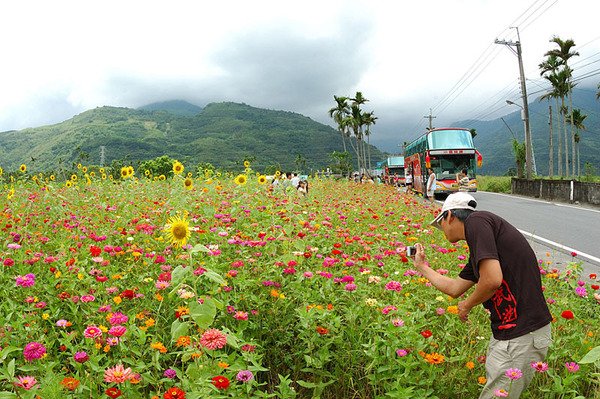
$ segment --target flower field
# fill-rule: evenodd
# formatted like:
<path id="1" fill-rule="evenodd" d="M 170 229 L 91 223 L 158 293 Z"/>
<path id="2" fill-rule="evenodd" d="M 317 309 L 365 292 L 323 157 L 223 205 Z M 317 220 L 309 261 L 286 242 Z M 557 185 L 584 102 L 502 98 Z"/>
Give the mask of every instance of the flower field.
<path id="1" fill-rule="evenodd" d="M 236 177 L 209 173 L 183 178 L 184 166 L 178 162 L 175 178 L 135 177 L 132 168 L 113 181 L 80 171 L 66 183 L 39 175 L 29 176 L 25 168 L 17 179 L 5 180 L 1 202 L 0 353 L 0 399 L 11 398 L 400 398 L 476 398 L 485 382 L 485 357 L 490 331 L 487 315 L 481 305 L 471 312 L 469 323 L 461 323 L 456 314 L 458 301 L 440 293 L 415 271 L 404 249 L 415 242 L 424 243 L 431 266 L 454 276 L 469 256 L 464 244 L 453 245 L 428 224 L 436 211 L 431 205 L 386 186 L 313 178 L 306 198 L 280 185 L 275 189 L 249 169 Z M 595 275 L 580 276 L 577 262 L 559 271 L 547 256 L 539 264 L 546 296 L 553 314 L 553 343 L 546 361 L 521 371 L 537 374 L 524 398 L 600 398 L 600 374 L 598 348 L 600 344 L 600 283 Z M 506 390 L 495 395 L 506 396 L 517 371 L 508 369 Z"/>

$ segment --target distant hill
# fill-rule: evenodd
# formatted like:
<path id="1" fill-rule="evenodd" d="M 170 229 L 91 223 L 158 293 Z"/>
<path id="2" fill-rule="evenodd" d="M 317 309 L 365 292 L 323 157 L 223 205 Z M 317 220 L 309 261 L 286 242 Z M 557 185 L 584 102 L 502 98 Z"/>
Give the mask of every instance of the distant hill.
<path id="1" fill-rule="evenodd" d="M 196 115 L 202 111 L 202 108 L 198 106 L 185 101 L 179 100 L 173 100 L 171 101 L 159 102 L 146 105 L 138 108 L 138 110 L 151 111 L 166 111 L 176 115 L 183 116 L 192 116 Z"/>
<path id="2" fill-rule="evenodd" d="M 524 141 L 524 129 L 519 108 L 515 106 L 515 112 L 504 117 L 505 124 L 501 118 L 488 121 L 469 120 L 457 122 L 453 125 L 476 129 L 477 135 L 474 140 L 476 146 L 483 156 L 483 166 L 480 171 L 485 174 L 500 175 L 505 173 L 511 168 L 516 168 L 512 151 L 513 132 L 519 141 Z M 580 151 L 581 168 L 583 173 L 583 165 L 588 162 L 595 166 L 596 173 L 600 173 L 600 103 L 596 100 L 594 90 L 574 90 L 573 102 L 574 108 L 579 108 L 587 117 L 584 122 L 586 130 L 581 132 Z M 548 144 L 549 140 L 548 105 L 552 105 L 554 117 L 556 117 L 556 103 L 536 100 L 529 103 L 530 113 L 530 122 L 534 154 L 538 174 L 547 175 L 548 171 Z M 554 173 L 557 174 L 557 135 L 556 118 L 553 126 L 554 138 Z M 571 158 L 571 150 L 569 145 L 569 158 Z"/>
<path id="3" fill-rule="evenodd" d="M 105 166 L 114 161 L 123 161 L 131 164 L 165 155 L 184 162 L 188 169 L 202 162 L 208 162 L 219 168 L 240 170 L 241 162 L 248 157 L 254 157 L 253 168 L 260 171 L 269 166 L 274 166 L 283 171 L 297 169 L 297 158 L 304 160 L 304 172 L 327 168 L 332 162 L 329 156 L 333 151 L 342 151 L 342 141 L 336 130 L 297 113 L 256 108 L 248 105 L 229 102 L 208 104 L 204 109 L 180 101 L 152 104 L 141 109 L 120 108 L 107 106 L 89 110 L 59 124 L 15 131 L 0 132 L 0 165 L 6 170 L 16 170 L 21 163 L 26 163 L 31 171 L 49 171 L 71 166 L 74 161 L 90 165 L 100 165 L 100 148 L 104 146 Z M 376 148 L 371 146 L 371 157 L 373 165 L 386 157 Z M 183 108 L 195 113 L 191 115 L 180 115 Z"/>

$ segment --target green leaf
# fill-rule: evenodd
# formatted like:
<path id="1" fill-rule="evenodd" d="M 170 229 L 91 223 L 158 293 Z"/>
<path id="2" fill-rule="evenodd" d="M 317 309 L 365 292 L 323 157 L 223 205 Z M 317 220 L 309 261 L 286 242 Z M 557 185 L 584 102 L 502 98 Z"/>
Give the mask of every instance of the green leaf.
<path id="1" fill-rule="evenodd" d="M 177 287 L 178 286 L 183 282 L 187 274 L 191 273 L 191 269 L 189 268 L 185 268 L 181 266 L 178 266 L 173 270 L 172 275 L 172 280 L 171 282 L 173 287 Z"/>
<path id="2" fill-rule="evenodd" d="M 314 383 L 309 382 L 301 380 L 297 380 L 296 383 L 303 387 L 312 389 L 317 387 L 318 385 Z"/>
<path id="3" fill-rule="evenodd" d="M 204 303 L 201 304 L 195 301 L 190 304 L 190 316 L 197 326 L 203 329 L 207 329 L 213 322 L 216 315 L 216 308 L 215 304 L 213 300 L 209 298 L 204 299 Z"/>
<path id="4" fill-rule="evenodd" d="M 176 320 L 172 323 L 171 328 L 171 337 L 172 341 L 176 341 L 180 336 L 184 336 L 189 334 L 188 333 L 190 327 L 190 323 L 188 322 L 181 322 L 178 320 Z"/>
<path id="5" fill-rule="evenodd" d="M 16 394 L 11 392 L 5 391 L 1 391 L 0 394 L 0 399 L 13 399 L 17 398 Z"/>
<path id="6" fill-rule="evenodd" d="M 597 346 L 592 349 L 577 363 L 582 364 L 594 363 L 600 360 L 600 346 Z"/>
<path id="7" fill-rule="evenodd" d="M 204 252 L 206 253 L 210 252 L 209 248 L 201 244 L 198 244 L 194 246 L 191 251 L 192 254 L 200 252 Z"/>
<path id="8" fill-rule="evenodd" d="M 8 375 L 12 378 L 10 379 L 14 378 L 15 366 L 15 359 L 13 358 L 9 363 L 7 367 L 8 373 Z"/>
<path id="9" fill-rule="evenodd" d="M 211 270 L 205 270 L 207 271 L 201 275 L 205 277 L 212 281 L 221 285 L 226 283 L 222 276 L 219 274 Z"/>

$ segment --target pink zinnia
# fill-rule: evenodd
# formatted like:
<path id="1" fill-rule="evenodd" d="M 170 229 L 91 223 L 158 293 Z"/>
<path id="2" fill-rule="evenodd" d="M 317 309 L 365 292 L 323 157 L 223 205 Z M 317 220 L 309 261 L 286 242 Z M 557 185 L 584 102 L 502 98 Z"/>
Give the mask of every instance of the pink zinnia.
<path id="1" fill-rule="evenodd" d="M 530 366 L 538 372 L 542 373 L 548 370 L 548 365 L 547 363 L 538 361 L 539 362 L 532 362 Z"/>
<path id="2" fill-rule="evenodd" d="M 579 365 L 575 362 L 568 362 L 564 364 L 566 365 L 565 366 L 569 372 L 574 373 L 578 371 L 579 369 Z"/>
<path id="3" fill-rule="evenodd" d="M 124 368 L 123 364 L 119 364 L 114 367 L 106 369 L 104 375 L 104 381 L 111 383 L 122 383 L 130 380 L 135 377 L 134 373 L 132 372 L 131 368 Z"/>
<path id="4" fill-rule="evenodd" d="M 46 349 L 43 345 L 39 343 L 34 341 L 27 344 L 23 351 L 24 358 L 29 362 L 40 358 L 46 354 Z"/>
<path id="5" fill-rule="evenodd" d="M 404 349 L 397 349 L 396 352 L 397 356 L 402 357 L 404 357 L 408 355 L 408 351 Z"/>
<path id="6" fill-rule="evenodd" d="M 98 327 L 94 326 L 88 326 L 84 331 L 84 336 L 87 338 L 98 338 L 102 336 L 102 332 Z"/>
<path id="7" fill-rule="evenodd" d="M 85 363 L 88 359 L 89 361 L 89 355 L 84 351 L 79 351 L 81 352 L 76 352 L 73 357 L 76 362 L 81 363 Z"/>
<path id="8" fill-rule="evenodd" d="M 517 368 L 509 368 L 505 373 L 506 376 L 511 380 L 517 380 L 522 377 L 523 374 L 521 370 Z"/>
<path id="9" fill-rule="evenodd" d="M 241 382 L 246 382 L 251 381 L 254 377 L 253 373 L 249 370 L 242 370 L 241 372 L 240 370 L 236 376 L 236 379 Z"/>
<path id="10" fill-rule="evenodd" d="M 238 320 L 248 320 L 248 313 L 243 311 L 236 311 L 233 317 Z"/>
<path id="11" fill-rule="evenodd" d="M 114 312 L 109 319 L 109 321 L 111 325 L 117 325 L 126 323 L 128 320 L 128 316 L 120 312 Z"/>
<path id="12" fill-rule="evenodd" d="M 109 329 L 108 334 L 115 337 L 120 337 L 125 334 L 126 330 L 127 331 L 126 327 L 122 326 L 114 326 Z"/>
<path id="13" fill-rule="evenodd" d="M 19 376 L 18 375 L 16 383 L 15 381 L 15 386 L 20 387 L 26 390 L 29 390 L 33 388 L 38 383 L 36 379 L 34 377 L 30 376 Z"/>
<path id="14" fill-rule="evenodd" d="M 398 292 L 399 292 L 402 290 L 402 286 L 400 282 L 394 281 L 390 281 L 385 285 L 385 289 L 388 290 L 392 290 Z"/>
<path id="15" fill-rule="evenodd" d="M 494 395 L 496 397 L 508 397 L 509 393 L 509 392 L 504 389 L 497 389 L 499 390 L 495 390 Z"/>
<path id="16" fill-rule="evenodd" d="M 349 283 L 345 285 L 345 290 L 351 292 L 351 291 L 355 291 L 357 289 L 357 285 L 353 283 Z"/>
<path id="17" fill-rule="evenodd" d="M 95 300 L 95 296 L 91 295 L 84 295 L 80 297 L 81 301 L 85 303 L 92 302 Z"/>
<path id="18" fill-rule="evenodd" d="M 207 329 L 202 335 L 200 341 L 201 345 L 211 350 L 223 348 L 227 342 L 227 338 L 225 334 L 221 331 L 217 329 Z"/>
<path id="19" fill-rule="evenodd" d="M 30 273 L 23 276 L 20 275 L 15 278 L 15 281 L 17 286 L 26 287 L 30 287 L 34 285 L 35 283 L 35 275 L 31 273 Z"/>

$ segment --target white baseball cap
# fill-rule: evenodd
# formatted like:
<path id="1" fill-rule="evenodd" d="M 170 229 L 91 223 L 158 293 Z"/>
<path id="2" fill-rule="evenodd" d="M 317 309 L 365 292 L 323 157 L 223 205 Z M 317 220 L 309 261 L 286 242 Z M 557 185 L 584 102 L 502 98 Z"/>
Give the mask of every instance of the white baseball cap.
<path id="1" fill-rule="evenodd" d="M 438 216 L 429 224 L 441 230 L 440 222 L 443 217 L 445 212 L 449 210 L 460 209 L 476 210 L 477 203 L 474 197 L 464 192 L 457 192 L 449 195 L 446 199 Z"/>

